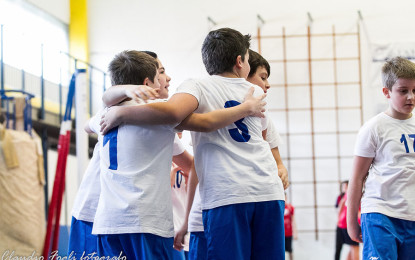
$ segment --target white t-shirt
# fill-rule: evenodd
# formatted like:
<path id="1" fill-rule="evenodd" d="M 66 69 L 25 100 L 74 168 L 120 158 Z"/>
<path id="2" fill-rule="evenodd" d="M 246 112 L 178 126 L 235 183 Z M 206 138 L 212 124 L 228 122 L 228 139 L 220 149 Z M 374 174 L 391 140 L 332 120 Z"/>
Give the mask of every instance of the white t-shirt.
<path id="1" fill-rule="evenodd" d="M 200 194 L 199 189 L 199 185 L 197 185 L 190 214 L 189 213 L 188 227 L 188 231 L 191 232 L 203 232 L 204 230 L 202 212 Z"/>
<path id="2" fill-rule="evenodd" d="M 79 220 L 91 222 L 95 221 L 94 220 L 95 214 L 99 199 L 100 193 L 100 160 L 99 151 L 100 143 L 98 142 L 95 146 L 92 157 L 85 172 L 81 183 L 77 192 L 72 211 L 72 216 Z M 91 119 L 89 123 L 91 125 Z"/>
<path id="3" fill-rule="evenodd" d="M 274 124 L 270 118 L 268 116 L 267 121 L 267 127 L 266 140 L 268 143 L 271 149 L 275 148 L 281 145 L 282 143 L 281 137 L 280 136 L 276 129 Z"/>
<path id="4" fill-rule="evenodd" d="M 361 212 L 366 213 L 377 212 L 392 217 L 406 220 L 415 221 L 415 148 L 414 144 L 415 134 L 415 117 L 405 120 L 400 120 L 392 118 L 384 113 L 380 113 L 363 125 L 359 132 L 355 148 L 355 155 L 362 157 L 374 158 L 369 174 L 365 183 L 365 190 L 362 198 L 361 207 Z"/>
<path id="5" fill-rule="evenodd" d="M 283 184 L 277 174 L 277 166 L 267 142 L 263 140 L 262 130 L 266 129 L 266 119 L 262 120 L 257 117 L 246 117 L 224 128 L 208 133 L 202 133 L 192 132 L 192 141 L 194 148 L 195 165 L 200 185 L 200 193 L 202 204 L 202 209 L 208 209 L 231 204 L 277 200 L 284 200 Z M 262 89 L 242 78 L 229 78 L 218 76 L 211 76 L 200 80 L 187 80 L 179 86 L 177 93 L 187 93 L 193 95 L 198 101 L 198 107 L 194 112 L 203 113 L 226 107 L 233 106 L 243 102 L 246 93 L 250 87 L 255 87 L 255 96 L 263 93 Z M 242 135 L 240 129 L 244 130 Z"/>
<path id="6" fill-rule="evenodd" d="M 190 214 L 189 213 L 188 228 L 188 232 L 204 232 L 202 213 L 201 202 L 199 191 L 199 184 L 196 188 L 193 202 Z M 268 120 L 268 126 L 267 130 L 266 141 L 269 143 L 270 149 L 277 147 L 281 144 L 281 140 L 280 136 L 271 120 Z"/>
<path id="7" fill-rule="evenodd" d="M 102 145 L 100 148 L 101 192 L 93 227 L 93 234 L 149 233 L 164 237 L 174 237 L 172 209 L 170 189 L 170 174 L 175 134 L 173 125 L 144 125 L 140 126 L 130 125 L 121 125 L 104 136 L 99 135 L 99 140 Z M 99 129 L 99 124 L 95 124 L 94 128 Z M 100 118 L 101 114 L 95 115 Z"/>

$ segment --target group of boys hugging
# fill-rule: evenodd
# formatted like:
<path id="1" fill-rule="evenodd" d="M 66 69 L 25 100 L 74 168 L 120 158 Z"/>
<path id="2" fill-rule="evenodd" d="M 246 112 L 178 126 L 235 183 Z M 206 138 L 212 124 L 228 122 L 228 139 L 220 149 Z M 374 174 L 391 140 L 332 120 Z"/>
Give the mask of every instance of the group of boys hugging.
<path id="1" fill-rule="evenodd" d="M 288 176 L 278 151 L 279 137 L 271 120 L 266 115 L 264 94 L 270 86 L 267 81 L 271 68 L 264 58 L 250 49 L 250 37 L 228 27 L 209 32 L 202 45 L 202 58 L 209 76 L 202 79 L 189 79 L 181 84 L 174 95 L 167 100 L 170 80 L 156 54 L 151 52 L 125 51 L 115 56 L 109 66 L 112 85 L 102 97 L 107 108 L 97 113 L 86 125 L 85 131 L 98 133 L 98 142 L 81 184 L 74 204 L 68 255 L 79 259 L 83 256 L 92 254 L 107 259 L 173 259 L 173 247 L 181 251 L 185 234 L 190 231 L 189 259 L 285 259 L 284 216 L 284 189 L 288 187 Z M 351 239 L 360 240 L 360 227 L 357 223 L 357 212 L 362 198 L 362 228 L 366 255 L 375 259 L 390 259 L 392 241 L 397 245 L 396 255 L 401 259 L 415 259 L 415 151 L 415 123 L 411 116 L 415 101 L 415 65 L 403 58 L 395 58 L 385 65 L 383 74 L 389 74 L 384 92 L 390 103 L 389 109 L 364 126 L 359 134 L 354 169 L 350 183 L 348 220 Z M 174 234 L 170 174 L 172 161 L 188 175 L 186 214 L 183 226 Z M 194 159 L 183 147 L 176 133 L 182 130 L 191 130 Z M 387 229 L 374 221 L 386 221 L 390 223 Z M 367 175 L 364 193 L 362 197 L 363 183 Z M 390 136 L 399 132 L 399 137 Z"/>

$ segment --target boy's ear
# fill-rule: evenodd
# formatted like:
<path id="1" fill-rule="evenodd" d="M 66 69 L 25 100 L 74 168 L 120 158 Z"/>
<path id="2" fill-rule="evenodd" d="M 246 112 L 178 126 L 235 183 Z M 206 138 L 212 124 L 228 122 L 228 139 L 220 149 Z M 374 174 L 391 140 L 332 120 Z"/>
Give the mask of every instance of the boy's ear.
<path id="1" fill-rule="evenodd" d="M 383 95 L 384 93 L 385 97 L 390 98 L 390 90 L 388 88 L 384 87 L 383 86 L 382 92 L 383 90 Z"/>
<path id="2" fill-rule="evenodd" d="M 147 85 L 148 87 L 149 83 L 149 79 L 150 78 L 146 77 L 143 82 L 143 85 Z"/>
<path id="3" fill-rule="evenodd" d="M 236 64 L 235 64 L 237 68 L 242 68 L 242 65 L 243 63 L 241 55 L 238 55 L 236 59 Z"/>

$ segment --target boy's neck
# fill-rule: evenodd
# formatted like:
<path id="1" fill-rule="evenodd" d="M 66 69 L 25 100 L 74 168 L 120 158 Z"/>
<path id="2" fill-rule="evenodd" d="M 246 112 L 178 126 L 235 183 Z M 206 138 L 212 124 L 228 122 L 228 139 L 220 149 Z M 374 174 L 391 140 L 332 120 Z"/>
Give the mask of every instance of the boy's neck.
<path id="1" fill-rule="evenodd" d="M 401 120 L 405 120 L 410 118 L 412 117 L 412 113 L 407 114 L 399 113 L 395 111 L 394 111 L 390 108 L 388 108 L 384 113 L 389 116 L 395 119 Z"/>
<path id="2" fill-rule="evenodd" d="M 230 78 L 243 78 L 243 77 L 238 69 L 234 66 L 233 70 L 231 71 L 224 72 L 220 74 L 216 74 L 219 76 Z"/>

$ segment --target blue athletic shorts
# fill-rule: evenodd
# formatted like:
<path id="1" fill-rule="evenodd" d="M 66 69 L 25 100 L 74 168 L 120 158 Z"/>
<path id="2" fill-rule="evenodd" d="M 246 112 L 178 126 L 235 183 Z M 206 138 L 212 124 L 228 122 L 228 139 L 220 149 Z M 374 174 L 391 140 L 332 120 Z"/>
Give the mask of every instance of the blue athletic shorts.
<path id="1" fill-rule="evenodd" d="M 207 243 L 204 232 L 203 231 L 201 232 L 192 232 L 190 233 L 189 246 L 189 260 L 206 260 L 207 258 Z"/>
<path id="2" fill-rule="evenodd" d="M 173 260 L 184 260 L 186 259 L 185 255 L 185 251 L 183 250 L 179 251 L 173 248 L 171 249 L 172 251 Z"/>
<path id="3" fill-rule="evenodd" d="M 94 223 L 75 219 L 77 218 L 72 217 L 69 240 L 68 251 L 68 259 L 78 259 L 85 258 L 88 256 L 97 256 L 97 236 L 92 234 L 92 227 Z"/>
<path id="4" fill-rule="evenodd" d="M 361 225 L 363 240 L 363 259 L 392 260 L 411 260 L 415 259 L 415 221 L 411 221 L 394 218 L 378 213 L 368 213 L 362 214 L 361 221 Z"/>
<path id="5" fill-rule="evenodd" d="M 284 216 L 284 201 L 267 201 L 263 202 L 259 202 L 235 204 L 223 206 L 203 211 L 203 220 L 208 250 L 208 259 L 225 259 L 223 260 L 236 259 L 240 260 L 249 259 L 270 259 L 284 259 L 285 255 Z"/>
<path id="6" fill-rule="evenodd" d="M 130 234 L 120 234 L 98 235 L 98 257 L 118 257 L 121 255 L 120 259 L 136 259 L 145 260 L 162 259 L 173 260 L 173 237 L 167 238 L 148 233 L 134 233 Z"/>

